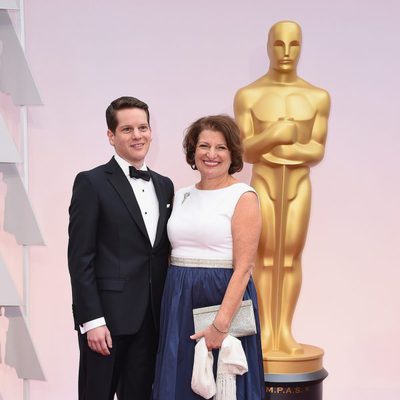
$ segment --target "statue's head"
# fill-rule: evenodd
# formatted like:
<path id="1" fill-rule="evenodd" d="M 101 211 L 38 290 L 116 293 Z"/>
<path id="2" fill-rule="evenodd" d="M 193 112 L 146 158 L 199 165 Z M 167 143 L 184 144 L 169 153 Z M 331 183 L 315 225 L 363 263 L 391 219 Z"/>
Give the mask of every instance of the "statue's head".
<path id="1" fill-rule="evenodd" d="M 280 72 L 290 72 L 296 70 L 297 65 L 300 55 L 302 37 L 301 28 L 296 22 L 290 21 L 280 21 L 273 25 L 269 31 L 267 49 L 268 47 L 268 53 L 270 60 L 270 68 Z"/>

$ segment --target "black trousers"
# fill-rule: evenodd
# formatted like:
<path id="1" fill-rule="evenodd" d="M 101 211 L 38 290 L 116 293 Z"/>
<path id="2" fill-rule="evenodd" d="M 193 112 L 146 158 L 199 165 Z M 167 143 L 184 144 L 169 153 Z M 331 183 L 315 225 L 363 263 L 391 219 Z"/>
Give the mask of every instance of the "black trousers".
<path id="1" fill-rule="evenodd" d="M 136 334 L 130 335 L 112 336 L 113 346 L 108 357 L 93 351 L 88 347 L 86 334 L 82 335 L 78 333 L 79 337 L 80 358 L 79 371 L 79 400 L 113 400 L 116 392 L 119 400 L 149 400 L 151 395 L 158 341 L 158 337 L 155 329 L 150 304 L 141 328 Z"/>

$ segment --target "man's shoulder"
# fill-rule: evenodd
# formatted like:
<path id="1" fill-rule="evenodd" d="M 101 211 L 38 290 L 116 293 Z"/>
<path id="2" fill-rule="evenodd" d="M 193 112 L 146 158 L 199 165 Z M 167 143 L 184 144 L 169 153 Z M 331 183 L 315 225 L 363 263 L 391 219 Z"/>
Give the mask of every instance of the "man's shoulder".
<path id="1" fill-rule="evenodd" d="M 85 182 L 95 186 L 100 182 L 102 182 L 107 175 L 107 174 L 104 173 L 112 169 L 111 160 L 107 163 L 97 166 L 89 170 L 86 170 L 78 172 L 75 178 L 75 184 L 81 183 Z"/>
<path id="2" fill-rule="evenodd" d="M 110 160 L 110 161 L 104 164 L 100 165 L 88 170 L 81 171 L 76 175 L 83 175 L 89 177 L 94 177 L 100 174 L 102 174 L 106 171 L 110 169 L 112 160 Z"/>
<path id="3" fill-rule="evenodd" d="M 158 181 L 174 190 L 174 186 L 172 180 L 168 177 L 161 174 L 157 172 L 152 169 L 150 169 L 151 173 L 154 176 L 152 177 L 158 180 Z"/>
<path id="4" fill-rule="evenodd" d="M 173 181 L 168 177 L 157 172 L 150 168 L 152 174 L 154 174 L 157 179 L 163 180 L 171 182 Z"/>

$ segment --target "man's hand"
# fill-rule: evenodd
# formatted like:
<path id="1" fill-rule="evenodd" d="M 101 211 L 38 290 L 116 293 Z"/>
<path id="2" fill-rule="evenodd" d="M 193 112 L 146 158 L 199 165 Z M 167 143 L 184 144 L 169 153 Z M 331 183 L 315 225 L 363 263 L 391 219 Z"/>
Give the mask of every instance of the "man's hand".
<path id="1" fill-rule="evenodd" d="M 87 333 L 87 337 L 88 345 L 91 350 L 99 353 L 105 356 L 111 355 L 110 354 L 109 348 L 112 348 L 112 341 L 110 332 L 105 325 L 89 330 Z"/>

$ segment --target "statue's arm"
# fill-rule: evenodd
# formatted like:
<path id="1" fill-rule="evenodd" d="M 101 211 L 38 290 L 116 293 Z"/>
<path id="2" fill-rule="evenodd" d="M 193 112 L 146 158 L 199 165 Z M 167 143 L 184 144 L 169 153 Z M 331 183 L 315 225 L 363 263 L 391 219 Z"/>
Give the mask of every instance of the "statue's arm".
<path id="1" fill-rule="evenodd" d="M 239 91 L 236 95 L 234 101 L 234 110 L 235 118 L 241 132 L 244 154 L 244 160 L 249 163 L 257 163 L 261 156 L 271 151 L 276 146 L 294 142 L 296 135 L 296 126 L 291 122 L 283 122 L 275 123 L 262 131 L 256 134 L 254 127 L 253 117 L 249 101 L 242 91 Z"/>
<path id="2" fill-rule="evenodd" d="M 284 145 L 276 147 L 272 152 L 275 156 L 309 165 L 315 164 L 321 161 L 324 155 L 328 121 L 330 106 L 330 100 L 328 92 L 323 91 L 319 96 L 317 108 L 317 114 L 314 122 L 310 142 L 303 144 L 299 143 L 295 143 L 291 145 Z"/>

